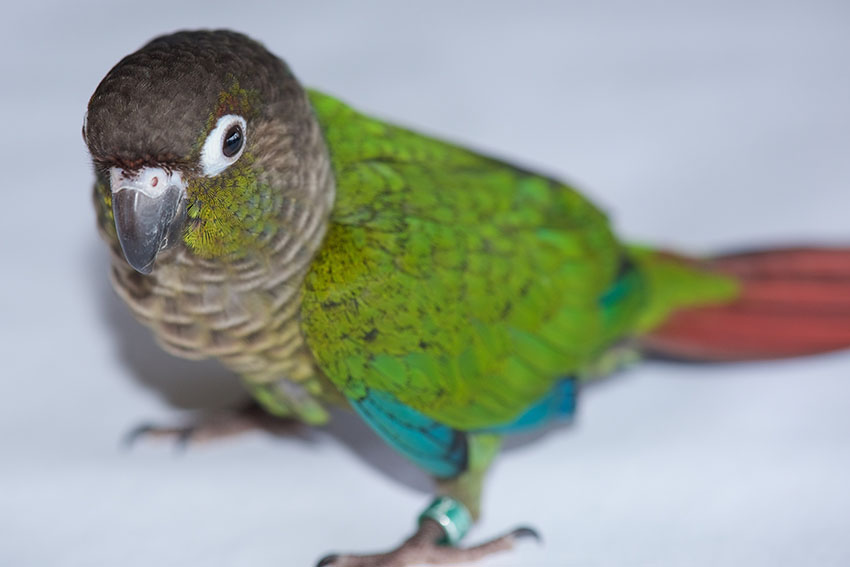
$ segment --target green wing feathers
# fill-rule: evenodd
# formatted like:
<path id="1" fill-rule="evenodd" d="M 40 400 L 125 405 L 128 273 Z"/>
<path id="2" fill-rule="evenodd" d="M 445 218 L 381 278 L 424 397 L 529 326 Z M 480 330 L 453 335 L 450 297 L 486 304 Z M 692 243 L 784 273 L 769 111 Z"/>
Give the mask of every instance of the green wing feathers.
<path id="1" fill-rule="evenodd" d="M 599 300 L 618 278 L 625 251 L 610 232 L 605 216 L 569 186 L 451 145 L 365 117 L 328 96 L 310 93 L 332 155 L 338 193 L 329 234 L 304 284 L 301 325 L 320 367 L 345 395 L 357 399 L 373 388 L 390 393 L 404 403 L 445 424 L 466 430 L 506 423 L 547 392 L 558 379 L 581 367 L 600 352 L 615 334 L 629 328 L 644 301 L 636 288 L 604 310 Z"/>

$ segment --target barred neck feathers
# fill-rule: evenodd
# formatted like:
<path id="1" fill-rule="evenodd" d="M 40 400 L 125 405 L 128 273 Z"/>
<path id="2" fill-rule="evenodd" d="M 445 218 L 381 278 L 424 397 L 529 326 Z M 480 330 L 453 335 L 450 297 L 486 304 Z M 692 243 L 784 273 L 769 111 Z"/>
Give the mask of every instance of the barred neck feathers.
<path id="1" fill-rule="evenodd" d="M 113 246 L 113 279 L 116 288 L 139 319 L 153 328 L 161 344 L 172 353 L 189 358 L 217 357 L 243 376 L 260 381 L 307 372 L 293 368 L 295 355 L 305 350 L 297 323 L 300 285 L 326 231 L 334 194 L 334 182 L 327 153 L 317 122 L 312 120 L 307 128 L 292 132 L 284 122 L 272 120 L 257 124 L 253 131 L 254 144 L 260 149 L 256 154 L 254 166 L 258 172 L 257 183 L 275 191 L 277 208 L 269 238 L 246 244 L 249 253 L 208 257 L 194 248 L 189 238 L 160 256 L 150 276 L 143 276 L 129 267 L 117 248 Z M 298 152 L 261 149 L 296 146 L 301 148 Z"/>

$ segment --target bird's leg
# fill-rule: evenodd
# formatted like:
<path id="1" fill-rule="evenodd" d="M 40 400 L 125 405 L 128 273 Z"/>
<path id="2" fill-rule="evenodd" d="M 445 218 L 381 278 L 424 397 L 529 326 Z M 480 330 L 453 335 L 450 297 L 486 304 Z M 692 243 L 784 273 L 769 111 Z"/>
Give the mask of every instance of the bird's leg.
<path id="1" fill-rule="evenodd" d="M 297 421 L 291 418 L 282 418 L 269 414 L 257 402 L 251 401 L 238 408 L 209 413 L 183 423 L 171 425 L 162 425 L 146 423 L 134 428 L 126 437 L 127 446 L 142 440 L 150 439 L 175 442 L 183 448 L 189 444 L 210 442 L 237 436 L 258 429 L 281 435 L 297 427 Z"/>
<path id="2" fill-rule="evenodd" d="M 258 429 L 277 434 L 290 433 L 301 423 L 319 425 L 327 422 L 329 415 L 322 405 L 304 386 L 284 377 L 275 380 L 267 381 L 255 381 L 245 378 L 243 382 L 253 398 L 251 402 L 239 409 L 219 412 L 203 416 L 193 421 L 175 426 L 160 426 L 152 424 L 145 424 L 133 430 L 126 438 L 129 445 L 142 438 L 156 438 L 176 441 L 181 446 L 185 446 L 189 443 L 206 442 L 234 436 Z"/>
<path id="3" fill-rule="evenodd" d="M 527 527 L 520 527 L 483 543 L 469 547 L 461 547 L 457 545 L 478 517 L 484 473 L 499 447 L 498 437 L 493 436 L 477 435 L 470 438 L 470 459 L 467 471 L 453 479 L 437 481 L 441 495 L 420 515 L 418 527 L 415 533 L 398 547 L 388 552 L 368 555 L 329 555 L 320 561 L 316 567 L 405 567 L 411 565 L 441 565 L 473 562 L 495 553 L 512 549 L 519 540 L 529 538 L 540 540 L 537 531 Z"/>

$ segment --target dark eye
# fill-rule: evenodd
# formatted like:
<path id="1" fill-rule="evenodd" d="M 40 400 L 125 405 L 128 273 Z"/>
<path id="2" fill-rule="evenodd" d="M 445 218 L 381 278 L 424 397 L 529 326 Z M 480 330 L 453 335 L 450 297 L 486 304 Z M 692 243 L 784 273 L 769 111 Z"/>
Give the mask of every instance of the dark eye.
<path id="1" fill-rule="evenodd" d="M 202 146 L 199 158 L 199 164 L 205 176 L 210 177 L 217 175 L 236 162 L 245 150 L 247 131 L 247 123 L 240 115 L 228 114 L 220 117 L 213 128 L 208 134 Z"/>
<path id="2" fill-rule="evenodd" d="M 229 158 L 234 156 L 239 152 L 242 147 L 244 138 L 241 125 L 235 124 L 230 127 L 225 135 L 222 147 L 222 153 Z"/>

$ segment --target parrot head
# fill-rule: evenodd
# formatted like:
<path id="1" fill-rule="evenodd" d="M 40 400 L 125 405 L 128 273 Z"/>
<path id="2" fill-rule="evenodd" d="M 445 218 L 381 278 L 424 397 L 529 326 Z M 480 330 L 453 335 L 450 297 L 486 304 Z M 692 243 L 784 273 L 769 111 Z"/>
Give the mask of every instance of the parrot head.
<path id="1" fill-rule="evenodd" d="M 258 43 L 240 34 L 224 30 L 181 32 L 156 38 L 112 67 L 96 89 L 89 102 L 82 135 L 91 155 L 100 185 L 95 197 L 102 218 L 113 227 L 125 261 L 139 273 L 150 274 L 163 250 L 178 246 L 207 261 L 238 259 L 271 248 L 299 209 L 324 210 L 326 206 L 312 206 L 312 201 L 330 199 L 326 173 L 327 153 L 306 93 L 283 62 Z"/>

